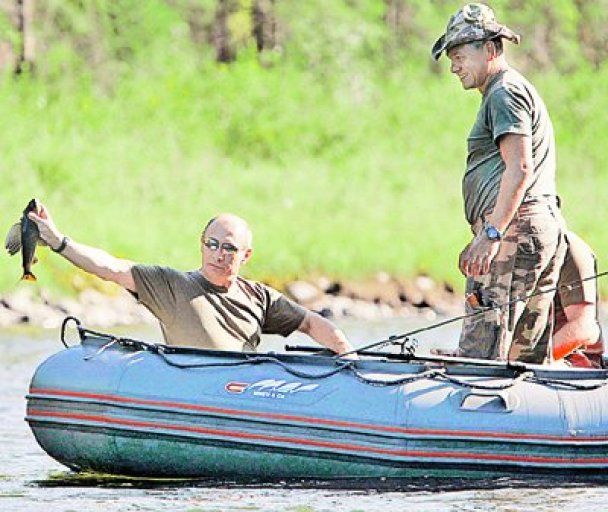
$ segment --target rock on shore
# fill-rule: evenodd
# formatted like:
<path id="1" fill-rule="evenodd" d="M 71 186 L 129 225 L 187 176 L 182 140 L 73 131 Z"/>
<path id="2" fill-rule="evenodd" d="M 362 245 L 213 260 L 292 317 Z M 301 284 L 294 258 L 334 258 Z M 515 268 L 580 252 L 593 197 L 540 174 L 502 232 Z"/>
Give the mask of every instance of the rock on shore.
<path id="1" fill-rule="evenodd" d="M 284 293 L 300 304 L 325 316 L 334 318 L 349 317 L 371 320 L 422 315 L 431 321 L 438 315 L 460 314 L 462 310 L 461 300 L 448 285 L 435 282 L 427 276 L 419 276 L 410 281 L 402 280 L 381 272 L 372 279 L 364 281 L 339 281 L 323 278 L 307 281 L 293 281 L 285 286 Z M 81 291 L 76 297 L 55 297 L 47 291 L 35 292 L 35 288 L 22 285 L 16 290 L 0 297 L 0 328 L 18 325 L 30 325 L 45 328 L 58 328 L 66 316 L 75 316 L 85 325 L 91 327 L 106 328 L 117 325 L 134 325 L 152 323 L 156 321 L 152 314 L 125 290 L 118 289 L 116 293 L 105 294 L 91 288 Z"/>
<path id="2" fill-rule="evenodd" d="M 31 288 L 21 287 L 19 289 L 0 298 L 0 328 L 18 325 L 30 325 L 45 328 L 58 328 L 66 316 L 73 316 L 78 318 L 84 325 L 105 328 L 117 325 L 133 325 L 151 323 L 156 320 L 147 309 L 138 303 L 130 294 L 123 290 L 115 295 L 107 295 L 93 289 L 88 289 L 81 292 L 75 297 L 54 297 L 45 291 L 36 294 Z"/>
<path id="3" fill-rule="evenodd" d="M 423 314 L 428 318 L 433 318 L 437 315 L 459 314 L 462 309 L 460 298 L 455 296 L 453 290 L 449 285 L 437 283 L 427 276 L 421 275 L 410 281 L 402 280 L 383 273 L 378 273 L 374 278 L 364 281 L 333 281 L 326 278 L 320 278 L 313 281 L 295 281 L 286 286 L 285 293 L 297 302 L 328 317 L 338 317 L 349 316 L 370 320 Z"/>

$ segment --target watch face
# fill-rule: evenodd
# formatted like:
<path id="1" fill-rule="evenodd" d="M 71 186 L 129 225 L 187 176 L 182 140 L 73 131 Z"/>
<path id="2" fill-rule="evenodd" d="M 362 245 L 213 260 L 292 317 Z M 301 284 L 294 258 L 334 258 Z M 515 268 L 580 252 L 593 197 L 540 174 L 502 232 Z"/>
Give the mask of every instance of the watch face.
<path id="1" fill-rule="evenodd" d="M 494 241 L 495 240 L 500 240 L 500 234 L 497 229 L 492 226 L 488 226 L 486 229 L 486 234 L 489 239 Z"/>

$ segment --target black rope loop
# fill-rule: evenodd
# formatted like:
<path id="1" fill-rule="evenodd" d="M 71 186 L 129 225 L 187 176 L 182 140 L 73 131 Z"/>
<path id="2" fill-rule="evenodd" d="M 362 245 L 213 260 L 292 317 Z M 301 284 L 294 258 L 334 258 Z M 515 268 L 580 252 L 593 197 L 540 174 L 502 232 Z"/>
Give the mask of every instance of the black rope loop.
<path id="1" fill-rule="evenodd" d="M 312 379 L 324 379 L 336 374 L 351 366 L 354 363 L 350 361 L 337 364 L 337 366 L 328 371 L 319 373 L 310 373 L 297 370 L 285 363 L 274 357 L 264 356 L 248 356 L 246 360 L 241 361 L 225 362 L 197 363 L 180 363 L 170 359 L 167 355 L 164 350 L 159 350 L 158 355 L 170 366 L 182 369 L 189 369 L 223 367 L 234 367 L 267 363 L 275 364 L 279 366 L 288 373 L 299 378 Z"/>
<path id="2" fill-rule="evenodd" d="M 533 375 L 526 381 L 532 382 L 551 387 L 556 387 L 583 391 L 587 391 L 599 389 L 605 387 L 608 383 L 607 379 L 602 382 L 595 384 L 586 385 L 570 381 L 565 381 L 560 379 L 556 379 L 544 378 Z"/>
<path id="3" fill-rule="evenodd" d="M 440 376 L 441 379 L 461 387 L 472 389 L 477 389 L 491 391 L 499 391 L 508 389 L 520 382 L 526 381 L 534 374 L 531 372 L 524 372 L 513 378 L 508 382 L 504 384 L 490 385 L 475 383 L 444 374 Z"/>
<path id="4" fill-rule="evenodd" d="M 63 321 L 61 326 L 61 330 L 60 339 L 62 343 L 66 348 L 70 348 L 70 345 L 67 343 L 66 338 L 67 325 L 71 322 L 74 322 L 78 331 L 81 342 L 84 340 L 83 328 L 81 327 L 81 323 L 79 319 L 73 316 L 67 316 Z"/>
<path id="5" fill-rule="evenodd" d="M 366 384 L 378 387 L 386 387 L 403 385 L 427 378 L 430 379 L 440 376 L 441 373 L 445 372 L 445 369 L 437 369 L 427 370 L 418 374 L 410 375 L 391 380 L 375 379 L 364 374 L 358 371 L 352 366 L 351 371 L 358 380 Z"/>

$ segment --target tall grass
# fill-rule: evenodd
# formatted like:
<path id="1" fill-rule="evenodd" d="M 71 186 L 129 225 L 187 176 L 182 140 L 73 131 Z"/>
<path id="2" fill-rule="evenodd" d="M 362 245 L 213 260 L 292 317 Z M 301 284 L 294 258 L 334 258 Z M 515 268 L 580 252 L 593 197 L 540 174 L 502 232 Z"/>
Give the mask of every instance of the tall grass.
<path id="1" fill-rule="evenodd" d="M 338 68 L 329 74 L 284 59 L 266 67 L 251 53 L 228 66 L 203 61 L 195 65 L 168 60 L 161 72 L 136 69 L 125 73 L 107 89 L 84 73 L 76 80 L 46 82 L 28 77 L 4 77 L 0 116 L 3 136 L 0 140 L 0 231 L 6 231 L 32 196 L 38 197 L 48 206 L 61 230 L 72 238 L 136 261 L 164 264 L 186 269 L 199 265 L 198 235 L 207 218 L 220 211 L 232 211 L 250 220 L 254 233 L 255 256 L 245 270 L 250 277 L 279 283 L 288 279 L 324 274 L 339 278 L 362 278 L 381 271 L 408 277 L 422 271 L 460 287 L 462 282 L 455 265 L 458 253 L 471 236 L 462 213 L 460 186 L 465 156 L 465 141 L 480 99 L 477 92 L 464 92 L 448 72 L 433 73 L 407 62 L 390 70 L 369 64 Z M 548 74 L 532 76 L 551 112 L 557 133 L 559 164 L 559 189 L 569 225 L 596 249 L 601 265 L 608 256 L 608 237 L 603 225 L 608 213 L 608 173 L 605 167 L 608 99 L 601 85 L 608 77 L 608 68 L 569 75 Z M 74 271 L 62 258 L 40 249 L 39 285 L 68 290 L 74 286 Z M 19 276 L 19 262 L 3 254 L 0 258 L 0 291 L 12 290 Z"/>

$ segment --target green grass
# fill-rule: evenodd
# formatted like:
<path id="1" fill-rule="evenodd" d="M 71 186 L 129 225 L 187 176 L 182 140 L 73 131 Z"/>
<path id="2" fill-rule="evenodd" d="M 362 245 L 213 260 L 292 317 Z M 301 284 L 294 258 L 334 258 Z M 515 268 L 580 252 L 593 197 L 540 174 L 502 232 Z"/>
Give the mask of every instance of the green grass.
<path id="1" fill-rule="evenodd" d="M 252 53 L 229 66 L 201 62 L 195 66 L 168 65 L 164 72 L 128 72 L 107 92 L 88 77 L 50 84 L 26 77 L 16 81 L 8 76 L 2 85 L 5 99 L 0 104 L 3 135 L 0 144 L 0 231 L 5 232 L 31 197 L 37 196 L 48 206 L 61 230 L 76 240 L 140 262 L 166 264 L 185 269 L 199 265 L 198 235 L 206 220 L 217 212 L 230 211 L 249 219 L 254 232 L 255 255 L 245 271 L 251 277 L 279 283 L 289 279 L 325 274 L 334 277 L 363 278 L 381 270 L 404 277 L 423 272 L 461 287 L 455 259 L 470 235 L 462 213 L 460 186 L 465 156 L 465 140 L 477 109 L 479 94 L 464 91 L 445 70 L 437 75 L 407 63 L 390 71 L 364 64 L 323 74 L 286 60 L 265 68 Z M 569 225 L 594 247 L 602 263 L 608 256 L 608 238 L 603 225 L 608 213 L 608 173 L 605 167 L 608 151 L 602 135 L 608 132 L 608 98 L 600 85 L 608 79 L 608 68 L 597 71 L 585 70 L 573 75 L 544 74 L 533 77 L 553 116 L 558 141 L 559 187 Z M 40 250 L 39 285 L 68 291 L 73 285 L 73 269 L 49 250 Z M 20 274 L 18 259 L 0 255 L 0 291 L 12 290 Z"/>

